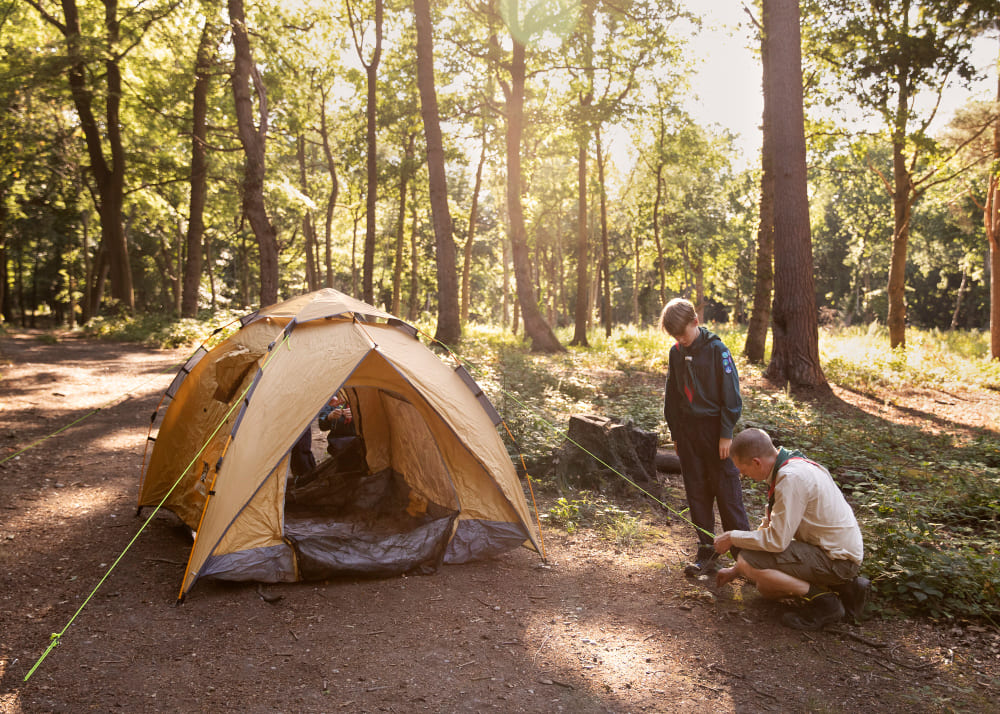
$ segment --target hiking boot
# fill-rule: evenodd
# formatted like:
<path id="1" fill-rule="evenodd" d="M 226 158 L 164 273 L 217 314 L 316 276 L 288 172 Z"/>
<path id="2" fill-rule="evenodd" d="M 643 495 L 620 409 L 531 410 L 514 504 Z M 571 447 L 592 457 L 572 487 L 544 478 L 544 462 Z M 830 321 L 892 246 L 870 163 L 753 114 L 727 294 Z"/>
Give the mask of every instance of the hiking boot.
<path id="1" fill-rule="evenodd" d="M 783 613 L 781 620 L 783 625 L 800 630 L 821 630 L 825 625 L 839 622 L 845 616 L 845 609 L 838 596 L 832 592 L 827 592 L 816 596 L 794 611 Z"/>
<path id="2" fill-rule="evenodd" d="M 866 605 L 870 588 L 870 580 L 862 576 L 858 576 L 852 580 L 837 586 L 833 588 L 841 601 L 848 617 L 856 622 L 860 622 Z"/>
<path id="3" fill-rule="evenodd" d="M 699 547 L 698 553 L 695 562 L 688 564 L 684 569 L 685 576 L 696 577 L 702 575 L 708 575 L 714 573 L 719 569 L 718 556 L 712 547 Z"/>

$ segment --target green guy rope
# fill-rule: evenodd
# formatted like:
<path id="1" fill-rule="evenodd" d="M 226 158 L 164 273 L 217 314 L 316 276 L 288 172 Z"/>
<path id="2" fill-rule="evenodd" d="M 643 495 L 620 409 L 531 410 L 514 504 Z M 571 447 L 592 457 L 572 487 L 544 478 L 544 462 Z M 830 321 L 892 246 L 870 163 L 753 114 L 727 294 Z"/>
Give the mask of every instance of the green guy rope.
<path id="1" fill-rule="evenodd" d="M 84 601 L 68 621 L 60 632 L 51 634 L 48 646 L 24 677 L 23 681 L 27 681 L 42 663 L 53 649 L 60 644 L 61 638 L 87 605 L 159 511 L 182 479 L 188 472 L 237 407 L 242 403 L 254 381 L 250 382 L 244 390 L 239 399 L 234 400 L 233 404 L 220 422 L 208 437 L 187 466 L 181 473 L 167 492 L 122 551 L 109 567 Z M 289 334 L 285 332 L 285 338 L 271 353 L 259 370 L 263 371 L 281 346 L 288 342 Z"/>

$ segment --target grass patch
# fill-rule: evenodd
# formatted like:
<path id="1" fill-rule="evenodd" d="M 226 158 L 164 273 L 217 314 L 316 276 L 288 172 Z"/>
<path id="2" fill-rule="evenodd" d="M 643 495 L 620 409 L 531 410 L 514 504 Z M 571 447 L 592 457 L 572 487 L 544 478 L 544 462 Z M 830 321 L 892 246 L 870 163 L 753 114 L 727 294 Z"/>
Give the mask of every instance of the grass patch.
<path id="1" fill-rule="evenodd" d="M 1000 441 L 993 432 L 974 435 L 959 429 L 929 431 L 859 412 L 828 411 L 823 402 L 801 401 L 789 392 L 744 389 L 743 420 L 761 424 L 788 446 L 798 448 L 828 466 L 854 506 L 867 544 L 864 571 L 874 581 L 875 607 L 885 613 L 920 613 L 943 619 L 958 618 L 1000 623 Z M 656 329 L 625 328 L 592 338 L 591 348 L 573 348 L 559 355 L 535 355 L 516 336 L 487 328 L 471 328 L 461 346 L 479 380 L 500 410 L 517 441 L 510 451 L 522 452 L 530 464 L 543 464 L 560 442 L 570 414 L 579 412 L 630 418 L 640 427 L 669 437 L 662 422 L 662 391 L 670 340 Z M 1000 390 L 1000 363 L 989 361 L 989 334 L 973 331 L 907 330 L 907 350 L 890 350 L 884 327 L 823 329 L 820 335 L 821 362 L 828 381 L 850 390 L 880 392 L 910 388 Z M 570 531 L 584 527 L 602 529 L 602 534 L 614 540 L 614 528 L 621 528 L 623 542 L 628 542 L 633 524 L 620 515 L 601 527 L 595 520 L 599 502 L 589 495 L 560 499 L 543 517 L 554 526 Z M 743 330 L 712 326 L 733 352 L 741 375 L 759 377 L 760 367 L 742 361 Z M 758 511 L 765 497 L 747 483 L 745 500 L 749 512 Z M 571 335 L 558 333 L 565 345 Z"/>

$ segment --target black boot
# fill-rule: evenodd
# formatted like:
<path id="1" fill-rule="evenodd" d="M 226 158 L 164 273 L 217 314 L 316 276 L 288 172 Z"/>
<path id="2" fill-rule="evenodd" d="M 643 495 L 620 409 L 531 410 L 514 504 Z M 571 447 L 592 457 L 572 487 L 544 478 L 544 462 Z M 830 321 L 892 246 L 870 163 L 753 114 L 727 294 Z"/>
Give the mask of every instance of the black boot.
<path id="1" fill-rule="evenodd" d="M 685 574 L 690 577 L 696 577 L 700 575 L 708 575 L 715 572 L 719 569 L 718 559 L 718 555 L 715 551 L 713 546 L 700 545 L 698 551 L 696 561 L 687 565 L 684 570 Z"/>
<path id="2" fill-rule="evenodd" d="M 852 580 L 832 588 L 839 597 L 849 618 L 856 622 L 861 622 L 870 589 L 870 580 L 862 576 L 858 576 Z"/>
<path id="3" fill-rule="evenodd" d="M 845 609 L 836 593 L 827 590 L 805 601 L 804 605 L 796 610 L 784 613 L 781 620 L 783 625 L 800 630 L 818 630 L 829 624 L 841 621 L 845 614 Z"/>

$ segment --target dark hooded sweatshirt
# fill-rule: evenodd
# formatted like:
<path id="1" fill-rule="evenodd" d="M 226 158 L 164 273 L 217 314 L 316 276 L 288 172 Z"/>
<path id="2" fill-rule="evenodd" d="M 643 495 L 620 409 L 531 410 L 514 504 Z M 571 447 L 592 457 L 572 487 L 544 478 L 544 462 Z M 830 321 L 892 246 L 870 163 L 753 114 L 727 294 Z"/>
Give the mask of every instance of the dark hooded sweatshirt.
<path id="1" fill-rule="evenodd" d="M 719 417 L 720 423 L 720 438 L 732 438 L 734 427 L 740 416 L 742 408 L 737 371 L 730 352 L 719 337 L 701 325 L 700 334 L 687 349 L 676 343 L 669 351 L 668 370 L 665 391 L 664 416 L 672 434 L 676 434 L 681 422 L 691 418 Z"/>

